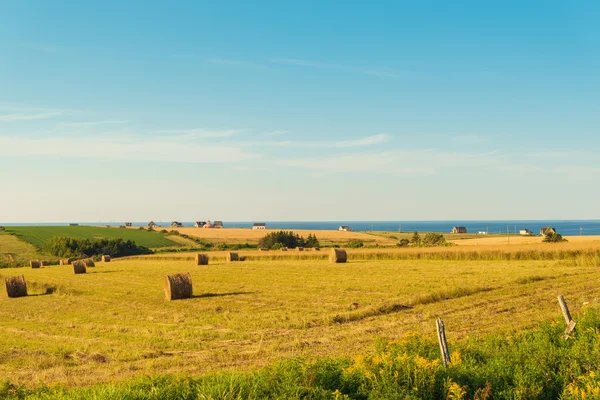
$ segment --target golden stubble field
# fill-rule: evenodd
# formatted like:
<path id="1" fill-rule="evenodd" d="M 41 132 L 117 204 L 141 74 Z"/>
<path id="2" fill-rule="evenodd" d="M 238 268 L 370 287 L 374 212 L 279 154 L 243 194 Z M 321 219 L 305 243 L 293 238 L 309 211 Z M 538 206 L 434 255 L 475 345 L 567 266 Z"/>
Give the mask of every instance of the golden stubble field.
<path id="1" fill-rule="evenodd" d="M 556 296 L 563 293 L 574 313 L 584 304 L 596 302 L 600 272 L 597 266 L 580 264 L 574 261 L 480 261 L 404 260 L 354 260 L 346 264 L 330 264 L 325 260 L 263 260 L 229 263 L 213 260 L 209 266 L 194 266 L 191 261 L 131 258 L 98 264 L 85 275 L 74 275 L 70 266 L 55 266 L 34 270 L 27 268 L 0 270 L 2 277 L 24 274 L 32 295 L 26 298 L 10 299 L 0 292 L 0 375 L 18 383 L 35 386 L 41 383 L 75 386 L 118 381 L 141 375 L 176 374 L 197 375 L 229 369 L 243 370 L 264 366 L 285 358 L 359 355 L 371 350 L 376 338 L 399 339 L 408 332 L 434 336 L 434 320 L 441 317 L 445 320 L 449 342 L 466 337 L 500 331 L 509 332 L 532 327 L 541 321 L 560 316 Z M 193 299 L 164 302 L 163 285 L 165 273 L 191 272 L 195 293 Z"/>

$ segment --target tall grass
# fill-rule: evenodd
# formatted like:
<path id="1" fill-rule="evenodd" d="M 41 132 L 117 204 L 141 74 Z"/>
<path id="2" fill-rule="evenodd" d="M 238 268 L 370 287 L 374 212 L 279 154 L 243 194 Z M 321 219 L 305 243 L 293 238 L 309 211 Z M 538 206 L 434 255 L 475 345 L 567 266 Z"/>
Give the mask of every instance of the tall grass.
<path id="1" fill-rule="evenodd" d="M 547 323 L 532 331 L 509 336 L 499 334 L 457 343 L 450 342 L 451 362 L 445 369 L 439 359 L 439 349 L 433 334 L 429 337 L 408 335 L 396 342 L 378 342 L 373 353 L 353 358 L 326 358 L 312 361 L 302 359 L 288 360 L 254 372 L 230 372 L 196 378 L 169 376 L 139 378 L 131 382 L 72 389 L 43 387 L 31 390 L 5 381 L 0 384 L 0 398 L 11 399 L 144 399 L 396 399 L 581 399 L 586 398 L 597 399 L 600 393 L 600 309 L 589 308 L 574 316 L 578 323 L 577 329 L 569 340 L 562 338 L 564 324 L 559 319 Z"/>

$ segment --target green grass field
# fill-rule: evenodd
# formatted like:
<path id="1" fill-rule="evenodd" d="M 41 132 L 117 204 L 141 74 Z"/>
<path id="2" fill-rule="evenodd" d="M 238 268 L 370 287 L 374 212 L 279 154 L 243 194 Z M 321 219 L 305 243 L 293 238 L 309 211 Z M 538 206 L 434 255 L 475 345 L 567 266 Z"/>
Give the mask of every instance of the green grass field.
<path id="1" fill-rule="evenodd" d="M 63 226 L 38 226 L 34 227 L 6 227 L 6 231 L 15 233 L 18 237 L 40 249 L 48 239 L 58 236 L 62 236 L 91 239 L 96 238 L 103 238 L 131 240 L 139 245 L 154 249 L 169 247 L 180 247 L 182 244 L 172 240 L 168 237 L 158 232 L 152 232 L 145 230 L 113 228 L 100 227 L 80 226 L 69 227 Z"/>
<path id="2" fill-rule="evenodd" d="M 55 260 L 56 257 L 51 256 L 40 253 L 34 246 L 21 240 L 15 236 L 0 232 L 0 268 L 25 265 L 32 259 L 40 259 Z"/>
<path id="3" fill-rule="evenodd" d="M 549 320 L 560 321 L 560 312 L 556 300 L 558 294 L 565 295 L 573 313 L 578 312 L 584 303 L 595 304 L 600 270 L 594 266 L 579 265 L 574 261 L 478 261 L 410 260 L 355 260 L 347 264 L 333 265 L 324 260 L 245 261 L 237 263 L 213 262 L 208 266 L 198 267 L 187 261 L 125 259 L 99 264 L 85 275 L 74 275 L 70 266 L 57 266 L 38 269 L 2 269 L 2 277 L 24 274 L 33 296 L 15 299 L 0 295 L 0 375 L 14 383 L 32 387 L 44 384 L 74 387 L 121 382 L 143 376 L 171 375 L 198 377 L 224 372 L 237 374 L 269 367 L 282 360 L 293 360 L 299 357 L 307 360 L 348 359 L 375 352 L 377 341 L 399 342 L 413 335 L 435 341 L 434 319 L 444 318 L 449 343 L 461 343 L 491 334 L 509 337 L 524 330 L 530 330 Z M 194 283 L 194 298 L 187 300 L 164 302 L 163 284 L 165 273 L 190 272 Z"/>

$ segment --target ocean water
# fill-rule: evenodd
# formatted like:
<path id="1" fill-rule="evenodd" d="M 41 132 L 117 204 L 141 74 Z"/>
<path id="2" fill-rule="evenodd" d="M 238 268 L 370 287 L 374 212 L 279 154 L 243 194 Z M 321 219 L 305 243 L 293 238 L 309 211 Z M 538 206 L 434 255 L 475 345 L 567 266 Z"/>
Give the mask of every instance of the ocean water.
<path id="1" fill-rule="evenodd" d="M 318 230 L 336 230 L 342 225 L 348 225 L 355 231 L 369 231 L 420 232 L 450 232 L 454 226 L 465 226 L 469 233 L 487 232 L 493 234 L 518 233 L 520 229 L 527 228 L 535 234 L 539 233 L 541 227 L 552 226 L 561 234 L 566 236 L 585 235 L 600 235 L 600 220 L 555 220 L 537 221 L 517 220 L 495 221 L 472 221 L 465 220 L 461 221 L 301 221 L 280 221 L 266 222 L 268 229 L 295 229 Z M 8 223 L 4 224 L 0 222 L 0 225 L 11 226 L 65 226 L 67 223 Z M 224 228 L 251 228 L 254 222 L 234 222 L 224 221 Z M 124 222 L 79 222 L 80 225 L 102 226 L 107 225 L 122 225 Z M 171 222 L 159 222 L 155 222 L 164 227 L 169 227 Z M 133 226 L 145 226 L 148 222 L 134 222 Z M 193 227 L 194 222 L 184 222 L 184 227 Z"/>

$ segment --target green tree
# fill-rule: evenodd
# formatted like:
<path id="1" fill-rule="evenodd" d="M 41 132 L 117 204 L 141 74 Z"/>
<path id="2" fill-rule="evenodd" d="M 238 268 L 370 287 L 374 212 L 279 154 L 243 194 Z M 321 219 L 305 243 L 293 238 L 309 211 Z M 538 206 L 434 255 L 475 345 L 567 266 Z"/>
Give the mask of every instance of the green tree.
<path id="1" fill-rule="evenodd" d="M 418 232 L 414 232 L 414 233 L 410 241 L 411 244 L 415 246 L 420 246 L 421 244 L 421 238 Z"/>
<path id="2" fill-rule="evenodd" d="M 563 236 L 556 232 L 552 233 L 549 233 L 544 236 L 543 242 L 547 243 L 551 243 L 566 242 L 567 240 L 562 237 Z"/>

